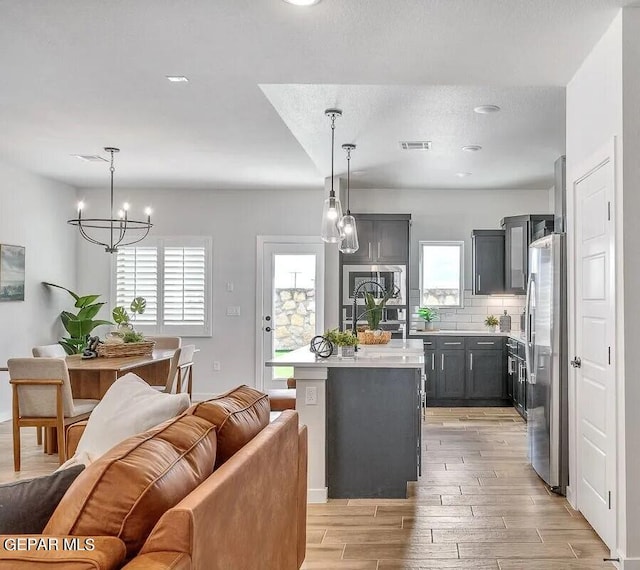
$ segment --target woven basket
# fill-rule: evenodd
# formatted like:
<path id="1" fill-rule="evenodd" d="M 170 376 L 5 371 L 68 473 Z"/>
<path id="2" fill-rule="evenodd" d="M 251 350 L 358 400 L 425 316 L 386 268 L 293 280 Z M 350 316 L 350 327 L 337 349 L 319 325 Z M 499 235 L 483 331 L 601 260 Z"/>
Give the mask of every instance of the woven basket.
<path id="1" fill-rule="evenodd" d="M 358 340 L 360 344 L 387 344 L 391 339 L 391 331 L 376 331 L 366 330 L 364 331 L 359 331 L 357 334 Z"/>
<path id="2" fill-rule="evenodd" d="M 155 343 L 155 341 L 143 341 L 139 342 L 118 344 L 100 344 L 97 348 L 98 357 L 122 357 L 147 356 L 152 354 Z"/>

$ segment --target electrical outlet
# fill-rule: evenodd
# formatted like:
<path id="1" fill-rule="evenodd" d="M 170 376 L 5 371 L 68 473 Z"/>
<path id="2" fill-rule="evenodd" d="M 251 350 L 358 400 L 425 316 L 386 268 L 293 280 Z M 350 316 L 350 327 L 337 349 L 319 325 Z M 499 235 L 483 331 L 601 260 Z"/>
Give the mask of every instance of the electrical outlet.
<path id="1" fill-rule="evenodd" d="M 226 284 L 226 288 L 227 292 L 233 292 L 234 290 L 234 282 L 232 281 L 228 281 Z"/>
<path id="2" fill-rule="evenodd" d="M 317 387 L 313 386 L 309 386 L 311 387 L 306 387 L 305 394 L 305 405 L 318 405 L 318 400 Z"/>
<path id="3" fill-rule="evenodd" d="M 213 367 L 214 371 L 220 371 L 221 369 L 221 365 L 220 361 L 214 361 L 213 363 Z"/>
<path id="4" fill-rule="evenodd" d="M 240 306 L 227 306 L 226 312 L 227 316 L 240 316 L 241 313 Z"/>

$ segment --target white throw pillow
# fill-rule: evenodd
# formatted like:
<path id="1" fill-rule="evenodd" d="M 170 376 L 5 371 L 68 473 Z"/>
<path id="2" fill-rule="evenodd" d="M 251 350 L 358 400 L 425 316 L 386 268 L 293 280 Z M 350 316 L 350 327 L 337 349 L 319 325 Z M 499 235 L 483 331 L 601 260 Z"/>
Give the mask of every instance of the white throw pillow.
<path id="1" fill-rule="evenodd" d="M 185 411 L 190 405 L 189 394 L 166 394 L 155 389 L 142 379 L 133 373 L 128 373 L 117 380 L 108 390 L 92 412 L 77 447 L 75 455 L 60 467 L 62 468 L 81 463 L 88 465 L 119 443 L 125 439 L 143 432 Z"/>

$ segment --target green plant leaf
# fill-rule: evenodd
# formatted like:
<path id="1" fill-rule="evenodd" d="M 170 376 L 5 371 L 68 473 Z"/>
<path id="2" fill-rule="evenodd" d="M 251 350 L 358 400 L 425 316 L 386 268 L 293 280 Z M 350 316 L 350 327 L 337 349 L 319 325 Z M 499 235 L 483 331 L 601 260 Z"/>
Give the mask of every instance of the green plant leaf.
<path id="1" fill-rule="evenodd" d="M 130 319 L 128 314 L 125 308 L 120 306 L 114 308 L 112 312 L 113 319 L 117 325 L 118 324 L 128 323 Z"/>
<path id="2" fill-rule="evenodd" d="M 86 306 L 79 311 L 77 316 L 78 320 L 91 319 L 97 315 L 104 303 L 98 303 Z"/>
<path id="3" fill-rule="evenodd" d="M 76 300 L 75 307 L 78 308 L 83 308 L 88 306 L 95 302 L 100 296 L 101 295 L 90 295 L 86 296 L 80 297 Z"/>
<path id="4" fill-rule="evenodd" d="M 80 298 L 77 294 L 70 290 L 62 286 L 47 282 L 43 282 L 44 285 L 61 289 L 68 292 L 74 299 L 78 300 Z"/>
<path id="5" fill-rule="evenodd" d="M 135 314 L 143 314 L 146 308 L 146 299 L 142 297 L 135 297 L 131 303 L 130 307 L 131 311 Z"/>

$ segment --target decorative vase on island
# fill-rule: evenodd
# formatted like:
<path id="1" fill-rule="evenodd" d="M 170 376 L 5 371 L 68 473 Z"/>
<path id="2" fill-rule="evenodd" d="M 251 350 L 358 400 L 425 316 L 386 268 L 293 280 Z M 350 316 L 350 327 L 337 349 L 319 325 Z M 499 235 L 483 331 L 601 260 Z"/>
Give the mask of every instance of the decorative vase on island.
<path id="1" fill-rule="evenodd" d="M 344 358 L 353 358 L 355 355 L 355 346 L 351 345 L 352 346 L 342 346 L 338 347 L 338 356 Z"/>

